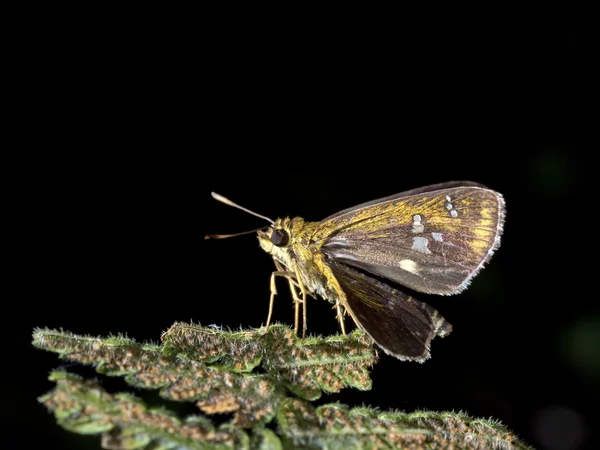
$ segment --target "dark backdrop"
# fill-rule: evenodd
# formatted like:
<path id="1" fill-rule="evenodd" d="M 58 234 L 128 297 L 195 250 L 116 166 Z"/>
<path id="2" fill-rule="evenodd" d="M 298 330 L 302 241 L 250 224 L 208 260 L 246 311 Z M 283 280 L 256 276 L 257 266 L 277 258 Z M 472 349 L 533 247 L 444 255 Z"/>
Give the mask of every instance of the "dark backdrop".
<path id="1" fill-rule="evenodd" d="M 220 241 L 203 241 L 205 233 L 232 233 L 262 226 L 263 221 L 210 199 L 213 190 L 270 218 L 295 214 L 314 221 L 359 203 L 428 184 L 460 179 L 480 182 L 504 194 L 508 208 L 503 245 L 467 291 L 455 297 L 420 297 L 437 308 L 455 328 L 450 337 L 432 342 L 432 359 L 423 364 L 401 362 L 384 355 L 374 368 L 371 392 L 345 391 L 322 400 L 392 409 L 462 410 L 476 416 L 496 418 L 537 448 L 560 449 L 592 448 L 594 422 L 591 415 L 600 377 L 598 350 L 600 318 L 591 277 L 596 234 L 592 203 L 583 200 L 591 185 L 590 98 L 592 91 L 592 28 L 584 22 L 563 19 L 515 24 L 411 24 L 409 17 L 394 25 L 383 17 L 350 22 L 341 19 L 296 21 L 286 16 L 270 21 L 232 11 L 222 16 L 200 11 L 163 16 L 160 12 L 108 16 L 45 11 L 25 20 L 15 88 L 20 100 L 15 108 L 17 139 L 11 143 L 18 161 L 6 165 L 11 212 L 5 219 L 17 226 L 9 241 L 16 243 L 6 298 L 9 346 L 17 352 L 5 361 L 5 399 L 1 422 L 12 449 L 19 437 L 59 448 L 98 448 L 98 439 L 75 436 L 61 429 L 35 398 L 52 388 L 46 373 L 65 362 L 29 346 L 33 326 L 62 327 L 73 332 L 104 335 L 121 332 L 140 341 L 155 340 L 176 320 L 234 327 L 259 327 L 266 319 L 272 263 L 251 235 Z M 309 332 L 326 334 L 339 331 L 329 303 L 312 300 L 309 310 Z M 275 320 L 293 324 L 291 301 L 283 288 L 275 309 Z"/>

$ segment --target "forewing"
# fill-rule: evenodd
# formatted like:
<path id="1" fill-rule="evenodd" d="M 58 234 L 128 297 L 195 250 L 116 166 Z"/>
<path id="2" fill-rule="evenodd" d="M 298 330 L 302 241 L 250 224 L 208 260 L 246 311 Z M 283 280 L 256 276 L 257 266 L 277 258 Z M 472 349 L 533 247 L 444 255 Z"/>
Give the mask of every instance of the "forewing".
<path id="1" fill-rule="evenodd" d="M 368 333 L 385 352 L 402 360 L 411 360 L 422 362 L 430 356 L 430 342 L 436 336 L 444 337 L 451 332 L 452 327 L 435 309 L 424 303 L 415 300 L 403 293 L 346 265 L 338 263 L 332 263 L 331 269 L 345 295 L 345 306 L 358 326 Z"/>
<path id="2" fill-rule="evenodd" d="M 450 184 L 433 186 L 434 190 L 423 188 L 365 204 L 336 215 L 322 222 L 321 234 L 312 238 L 321 242 L 322 251 L 331 260 L 341 262 L 393 281 L 420 292 L 439 294 L 454 294 L 464 289 L 499 246 L 505 211 L 503 198 L 500 194 L 479 185 L 457 186 Z"/>
<path id="3" fill-rule="evenodd" d="M 340 211 L 329 216 L 321 222 L 325 222 L 348 213 L 355 214 L 360 210 L 376 204 L 383 204 L 390 201 L 396 200 L 418 194 L 436 191 L 443 189 L 448 189 L 456 187 L 461 187 L 472 186 L 486 188 L 483 185 L 468 181 L 453 181 L 451 182 L 441 183 L 417 188 L 374 200 L 368 201 Z"/>

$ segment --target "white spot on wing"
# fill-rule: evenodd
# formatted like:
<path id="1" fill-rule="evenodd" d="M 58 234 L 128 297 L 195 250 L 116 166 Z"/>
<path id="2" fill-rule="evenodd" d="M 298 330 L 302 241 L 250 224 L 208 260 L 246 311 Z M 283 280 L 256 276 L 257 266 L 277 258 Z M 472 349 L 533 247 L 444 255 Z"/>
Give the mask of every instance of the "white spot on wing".
<path id="1" fill-rule="evenodd" d="M 458 214 L 457 212 L 452 205 L 450 196 L 447 195 L 446 198 L 447 201 L 446 208 L 450 213 L 451 217 L 455 218 Z"/>
<path id="2" fill-rule="evenodd" d="M 400 261 L 400 268 L 404 270 L 412 273 L 416 273 L 417 271 L 417 265 L 414 261 L 406 259 Z"/>
<path id="3" fill-rule="evenodd" d="M 443 241 L 442 234 L 438 232 L 431 232 L 432 236 L 435 241 L 441 242 Z"/>
<path id="4" fill-rule="evenodd" d="M 415 233 L 420 233 L 424 231 L 424 226 L 421 222 L 421 216 L 417 214 L 413 216 L 413 223 L 412 232 Z"/>
<path id="5" fill-rule="evenodd" d="M 413 241 L 412 250 L 413 250 L 428 254 L 431 254 L 431 252 L 428 248 L 428 239 L 423 237 L 413 237 Z"/>

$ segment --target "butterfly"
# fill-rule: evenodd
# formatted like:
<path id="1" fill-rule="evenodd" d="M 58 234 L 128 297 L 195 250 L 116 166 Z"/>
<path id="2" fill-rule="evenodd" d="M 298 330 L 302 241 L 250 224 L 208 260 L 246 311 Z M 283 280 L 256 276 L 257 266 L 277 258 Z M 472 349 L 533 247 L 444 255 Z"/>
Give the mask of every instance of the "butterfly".
<path id="1" fill-rule="evenodd" d="M 384 352 L 401 360 L 424 361 L 430 357 L 430 344 L 435 336 L 446 337 L 453 328 L 434 308 L 414 298 L 413 293 L 445 295 L 457 294 L 466 288 L 499 247 L 505 218 L 505 202 L 501 194 L 474 182 L 450 182 L 423 187 L 365 203 L 340 211 L 319 222 L 305 221 L 302 217 L 271 219 L 252 212 L 215 193 L 214 198 L 267 220 L 271 224 L 256 231 L 261 248 L 273 257 L 276 269 L 270 279 L 271 295 L 266 328 L 271 322 L 274 298 L 277 293 L 275 280 L 279 277 L 287 279 L 295 304 L 295 328 L 298 332 L 299 308 L 303 313 L 303 338 L 306 332 L 306 301 L 308 296 L 323 298 L 334 305 L 341 330 L 345 334 L 344 315 L 348 314 L 359 328 L 365 331 Z M 234 235 L 208 235 L 207 239 L 229 237 Z"/>

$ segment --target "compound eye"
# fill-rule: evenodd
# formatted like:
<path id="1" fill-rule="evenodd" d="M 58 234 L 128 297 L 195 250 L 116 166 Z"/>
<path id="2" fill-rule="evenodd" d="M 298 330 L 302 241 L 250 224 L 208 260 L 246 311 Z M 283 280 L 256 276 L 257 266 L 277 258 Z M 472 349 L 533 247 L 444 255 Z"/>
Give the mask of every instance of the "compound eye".
<path id="1" fill-rule="evenodd" d="M 272 233 L 270 237 L 271 240 L 274 245 L 279 247 L 287 245 L 289 241 L 289 237 L 288 233 L 284 230 L 280 229 L 275 229 Z"/>

